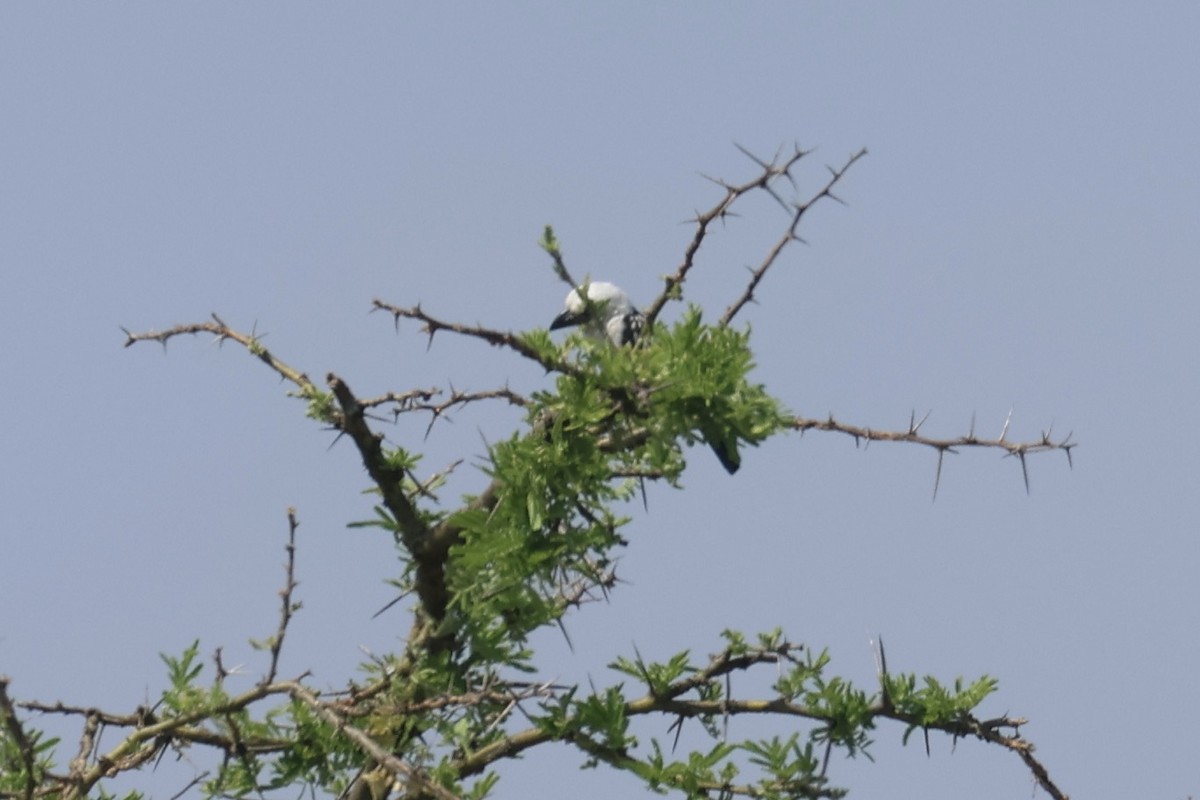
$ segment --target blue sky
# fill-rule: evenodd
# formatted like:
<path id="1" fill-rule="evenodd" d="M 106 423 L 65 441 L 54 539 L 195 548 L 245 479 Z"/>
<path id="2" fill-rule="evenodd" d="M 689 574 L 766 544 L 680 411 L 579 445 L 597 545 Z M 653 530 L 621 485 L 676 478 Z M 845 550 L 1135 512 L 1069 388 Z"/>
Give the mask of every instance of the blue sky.
<path id="1" fill-rule="evenodd" d="M 1187 433 L 1198 397 L 1200 59 L 1194 3 L 615 3 L 601 4 L 8 4 L 0 13 L 0 338 L 0 417 L 0 666 L 15 695 L 128 710 L 163 688 L 159 651 L 177 652 L 197 637 L 255 675 L 262 662 L 244 643 L 273 631 L 289 505 L 300 515 L 300 612 L 283 670 L 313 669 L 317 685 L 339 686 L 363 655 L 395 648 L 406 629 L 403 612 L 369 618 L 389 597 L 390 544 L 344 523 L 369 515 L 366 480 L 350 447 L 309 422 L 273 376 L 238 350 L 199 339 L 123 350 L 120 325 L 140 331 L 220 315 L 314 377 L 334 370 L 362 395 L 421 386 L 538 388 L 546 380 L 529 366 L 473 343 L 440 338 L 428 352 L 416 330 L 367 313 L 372 297 L 514 331 L 548 325 L 563 297 L 535 241 L 553 223 L 573 271 L 616 282 L 647 303 L 692 233 L 685 220 L 720 196 L 700 173 L 742 181 L 754 172 L 734 142 L 763 154 L 795 144 L 818 148 L 800 174 L 811 188 L 860 146 L 870 150 L 840 188 L 848 206 L 819 206 L 743 321 L 752 325 L 762 380 L 797 413 L 892 429 L 932 409 L 927 433 L 997 435 L 1011 408 L 1013 438 L 1076 432 L 1075 469 L 1058 453 L 1033 459 L 1028 497 L 1016 462 L 983 451 L 950 458 L 933 504 L 934 455 L 909 445 L 866 448 L 829 433 L 784 437 L 748 454 L 732 479 L 699 450 L 682 494 L 656 487 L 630 530 L 621 591 L 571 622 L 574 654 L 554 635 L 542 640 L 547 678 L 616 680 L 602 665 L 636 646 L 647 657 L 716 650 L 721 628 L 784 628 L 793 640 L 831 649 L 839 673 L 869 683 L 875 671 L 868 639 L 882 633 L 893 669 L 1001 679 L 981 713 L 1022 715 L 1050 773 L 1072 796 L 1185 798 L 1200 792 L 1192 719 L 1200 713 L 1196 520 L 1200 453 Z M 834 762 L 831 777 L 859 797 L 1030 797 L 1030 777 L 1015 757 L 969 741 L 900 748 L 900 728 L 879 729 L 874 762 Z M 705 246 L 687 293 L 717 316 L 785 223 L 777 206 L 752 202 Z M 561 749 L 515 763 L 497 798 L 560 793 L 599 798 L 634 787 L 626 778 L 576 772 L 576 755 Z M 477 408 L 431 435 L 424 464 L 431 471 L 511 431 L 513 413 Z M 145 780 L 167 795 L 192 775 L 188 764 Z M 397 441 L 419 443 L 424 423 L 395 429 Z M 479 475 L 463 471 L 455 490 L 478 488 Z"/>

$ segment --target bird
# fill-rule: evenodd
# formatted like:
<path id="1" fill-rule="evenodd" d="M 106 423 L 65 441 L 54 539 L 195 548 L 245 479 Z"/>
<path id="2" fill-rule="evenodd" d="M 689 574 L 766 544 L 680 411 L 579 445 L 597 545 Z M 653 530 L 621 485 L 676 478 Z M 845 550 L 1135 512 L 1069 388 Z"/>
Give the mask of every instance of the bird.
<path id="1" fill-rule="evenodd" d="M 634 305 L 626 293 L 620 287 L 608 282 L 599 281 L 587 283 L 569 292 L 564 301 L 564 310 L 550 323 L 550 331 L 578 325 L 585 335 L 595 340 L 606 340 L 616 347 L 637 345 L 646 327 L 646 318 Z M 715 432 L 706 430 L 702 425 L 701 430 L 723 468 L 732 476 L 740 467 L 740 456 L 737 452 L 735 440 L 729 448 Z"/>
<path id="2" fill-rule="evenodd" d="M 590 282 L 577 289 L 572 289 L 564 301 L 564 311 L 551 322 L 550 330 L 579 325 L 586 336 L 596 339 L 607 339 L 616 347 L 636 344 L 645 327 L 646 321 L 644 316 L 633 304 L 626 293 L 614 284 L 606 282 Z"/>

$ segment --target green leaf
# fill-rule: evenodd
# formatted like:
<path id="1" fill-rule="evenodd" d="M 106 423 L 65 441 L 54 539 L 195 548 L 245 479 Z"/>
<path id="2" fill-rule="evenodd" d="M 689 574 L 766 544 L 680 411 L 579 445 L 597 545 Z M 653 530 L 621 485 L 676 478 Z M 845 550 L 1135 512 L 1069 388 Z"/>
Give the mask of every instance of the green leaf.
<path id="1" fill-rule="evenodd" d="M 159 657 L 166 665 L 168 669 L 168 678 L 173 690 L 182 690 L 190 687 L 195 678 L 199 676 L 203 668 L 203 664 L 199 662 L 199 642 L 197 638 L 177 659 L 160 652 Z"/>

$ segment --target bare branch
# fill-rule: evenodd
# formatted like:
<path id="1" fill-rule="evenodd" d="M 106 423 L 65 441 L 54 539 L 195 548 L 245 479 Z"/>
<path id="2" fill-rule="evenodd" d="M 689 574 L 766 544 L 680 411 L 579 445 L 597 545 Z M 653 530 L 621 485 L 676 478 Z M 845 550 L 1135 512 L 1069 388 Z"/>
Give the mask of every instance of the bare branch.
<path id="1" fill-rule="evenodd" d="M 146 717 L 146 709 L 141 709 L 131 714 L 120 714 L 103 711 L 97 708 L 68 705 L 58 701 L 54 703 L 45 703 L 33 700 L 19 701 L 14 705 L 27 710 L 45 714 L 52 714 L 66 716 L 82 716 L 90 718 L 94 717 L 98 723 L 107 726 L 132 727 L 142 723 Z"/>
<path id="2" fill-rule="evenodd" d="M 124 347 L 129 347 L 141 341 L 157 341 L 165 348 L 169 340 L 177 336 L 209 333 L 217 337 L 218 344 L 230 339 L 245 347 L 249 352 L 267 365 L 285 379 L 303 389 L 315 390 L 315 386 L 305 374 L 275 357 L 261 342 L 261 337 L 254 334 L 249 335 L 241 333 L 229 327 L 217 315 L 212 314 L 213 322 L 182 325 L 176 326 L 161 332 L 134 333 L 122 328 L 127 337 Z"/>
<path id="3" fill-rule="evenodd" d="M 742 197 L 756 190 L 765 190 L 780 200 L 771 188 L 771 183 L 779 177 L 786 176 L 791 180 L 790 171 L 809 152 L 796 147 L 792 155 L 781 161 L 778 156 L 770 162 L 764 162 L 749 153 L 738 144 L 739 149 L 759 165 L 761 172 L 754 178 L 742 184 L 731 184 L 719 179 L 710 179 L 725 191 L 725 195 L 706 212 L 698 213 L 692 221 L 696 227 L 692 238 L 685 248 L 683 259 L 674 273 L 664 279 L 664 288 L 658 296 L 645 310 L 648 325 L 652 325 L 667 302 L 678 298 L 680 289 L 695 262 L 696 255 L 708 234 L 711 224 L 730 215 L 732 206 Z"/>
<path id="4" fill-rule="evenodd" d="M 279 623 L 276 631 L 269 641 L 271 658 L 268 670 L 262 681 L 263 684 L 269 684 L 274 682 L 278 673 L 278 662 L 287 630 L 293 614 L 300 606 L 292 600 L 296 586 L 295 574 L 296 532 L 299 525 L 294 508 L 288 507 L 287 514 L 289 530 L 286 548 L 287 558 L 285 568 L 285 586 L 280 592 L 281 604 Z"/>
<path id="5" fill-rule="evenodd" d="M 208 771 L 195 776 L 178 792 L 168 800 L 179 800 L 183 797 L 194 787 L 200 784 L 209 775 Z"/>
<path id="6" fill-rule="evenodd" d="M 373 398 L 362 398 L 358 401 L 363 408 L 374 408 L 389 404 L 395 404 L 396 408 L 393 413 L 398 414 L 412 409 L 422 403 L 426 403 L 442 392 L 439 388 L 433 387 L 426 389 L 414 389 L 403 393 L 389 392 L 381 396 Z"/>
<path id="7" fill-rule="evenodd" d="M 507 348 L 537 363 L 548 371 L 554 371 L 577 375 L 578 371 L 573 365 L 561 360 L 546 358 L 527 344 L 518 336 L 510 332 L 439 320 L 424 312 L 419 305 L 411 308 L 402 308 L 377 299 L 373 303 L 373 310 L 387 311 L 397 321 L 402 318 L 414 319 L 422 323 L 421 331 L 428 335 L 430 345 L 435 334 L 443 329 L 465 336 L 482 340 L 496 347 Z"/>
<path id="8" fill-rule="evenodd" d="M 506 387 L 494 390 L 474 392 L 461 392 L 452 389 L 450 397 L 440 403 L 423 402 L 410 404 L 406 407 L 399 407 L 393 410 L 394 416 L 414 411 L 424 411 L 432 414 L 425 433 L 427 439 L 435 423 L 441 419 L 450 419 L 446 413 L 456 406 L 462 407 L 474 402 L 495 399 L 505 400 L 511 405 L 524 408 L 528 406 L 530 401 L 524 396 Z"/>
<path id="9" fill-rule="evenodd" d="M 853 154 L 839 169 L 829 168 L 830 177 L 822 187 L 805 202 L 793 202 L 789 208 L 791 212 L 791 223 L 757 267 L 751 270 L 751 277 L 743 293 L 726 310 L 719 321 L 719 325 L 728 325 L 746 304 L 754 300 L 754 293 L 766 273 L 776 262 L 780 255 L 788 245 L 795 241 L 802 241 L 797 233 L 802 219 L 808 210 L 821 200 L 831 199 L 839 203 L 843 202 L 833 192 L 834 188 L 850 168 L 868 152 L 864 148 Z M 784 172 L 786 176 L 791 180 L 791 172 Z"/>
<path id="10" fill-rule="evenodd" d="M 391 392 L 372 398 L 360 399 L 359 403 L 364 409 L 390 405 L 395 405 L 392 409 L 393 420 L 398 419 L 401 414 L 416 412 L 429 412 L 432 416 L 425 434 L 427 439 L 434 424 L 441 419 L 450 419 L 447 413 L 455 407 L 461 407 L 477 402 L 496 399 L 505 401 L 512 406 L 525 407 L 529 405 L 530 399 L 506 386 L 497 389 L 473 392 L 464 392 L 456 390 L 451 385 L 449 397 L 442 402 L 433 402 L 434 398 L 443 394 L 443 390 L 436 387 L 425 389 L 416 389 L 401 393 Z"/>
<path id="11" fill-rule="evenodd" d="M 415 487 L 414 494 L 429 498 L 435 501 L 439 500 L 432 490 L 443 483 L 447 477 L 453 473 L 465 460 L 460 458 L 452 462 L 442 470 L 433 474 L 423 482 L 419 481 L 411 475 Z"/>
<path id="12" fill-rule="evenodd" d="M 972 433 L 951 439 L 938 439 L 919 434 L 919 428 L 925 420 L 909 425 L 907 431 L 878 431 L 874 428 L 867 428 L 838 421 L 831 414 L 826 420 L 812 420 L 799 416 L 792 420 L 792 428 L 802 432 L 811 430 L 844 433 L 856 441 L 906 441 L 913 444 L 924 445 L 938 451 L 954 453 L 956 447 L 994 447 L 998 450 L 1006 451 L 1007 455 L 1023 457 L 1029 453 L 1057 450 L 1069 451 L 1079 445 L 1070 440 L 1070 434 L 1060 441 L 1053 441 L 1045 437 L 1036 441 L 1010 441 L 1002 437 L 995 439 L 980 439 Z M 1009 430 L 1006 422 L 1004 434 Z"/>
<path id="13" fill-rule="evenodd" d="M 754 290 L 788 244 L 800 240 L 798 230 L 801 220 L 809 208 L 826 198 L 841 202 L 833 193 L 833 189 L 853 164 L 867 153 L 865 148 L 854 154 L 838 169 L 830 168 L 831 176 L 817 192 L 804 201 L 785 201 L 774 187 L 779 180 L 786 180 L 795 192 L 797 185 L 793 170 L 800 161 L 812 152 L 797 147 L 785 158 L 781 150 L 769 161 L 759 158 L 740 145 L 734 145 L 760 168 L 759 174 L 744 183 L 734 184 L 718 179 L 710 179 L 725 191 L 725 195 L 707 211 L 698 213 L 692 221 L 696 226 L 692 239 L 685 248 L 683 259 L 674 273 L 664 278 L 664 289 L 646 309 L 647 322 L 652 324 L 668 301 L 679 297 L 680 288 L 695 264 L 696 255 L 707 236 L 713 222 L 734 216 L 732 208 L 742 198 L 756 191 L 764 191 L 789 214 L 789 225 L 761 263 L 753 270 L 746 290 L 726 311 L 718 324 L 728 325 L 741 308 L 753 299 Z"/>

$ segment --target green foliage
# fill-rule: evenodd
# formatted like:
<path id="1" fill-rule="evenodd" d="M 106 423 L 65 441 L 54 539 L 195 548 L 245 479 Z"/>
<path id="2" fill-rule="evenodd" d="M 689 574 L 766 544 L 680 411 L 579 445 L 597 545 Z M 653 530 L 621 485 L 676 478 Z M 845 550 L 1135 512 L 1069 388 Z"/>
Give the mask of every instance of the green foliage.
<path id="1" fill-rule="evenodd" d="M 309 706 L 294 699 L 289 703 L 270 711 L 267 716 L 269 726 L 275 734 L 285 737 L 289 743 L 271 762 L 271 779 L 265 784 L 270 788 L 282 788 L 299 784 L 324 788 L 329 791 L 338 792 L 345 788 L 347 773 L 362 763 L 362 753 L 337 732 L 335 728 L 317 716 Z"/>
<path id="2" fill-rule="evenodd" d="M 653 709 L 682 709 L 675 726 L 682 726 L 685 718 L 697 718 L 714 744 L 711 749 L 694 751 L 681 761 L 668 758 L 658 740 L 651 740 L 648 753 L 639 758 L 632 749 L 621 751 L 626 760 L 615 764 L 641 777 L 652 790 L 677 789 L 689 797 L 703 797 L 721 786 L 727 789 L 747 770 L 755 772 L 737 793 L 758 797 L 841 797 L 845 792 L 829 785 L 819 753 L 834 749 L 850 757 L 863 755 L 870 759 L 871 733 L 880 717 L 915 719 L 903 739 L 916 727 L 933 727 L 955 731 L 969 719 L 969 714 L 997 685 L 986 676 L 965 687 L 960 678 L 951 692 L 930 676 L 918 690 L 916 675 L 883 676 L 879 692 L 863 692 L 841 677 L 828 675 L 830 656 L 788 644 L 779 628 L 750 638 L 732 629 L 722 632 L 728 647 L 705 664 L 696 663 L 685 650 L 659 662 L 649 662 L 637 653 L 634 658 L 620 657 L 609 666 L 644 685 L 647 697 L 618 703 L 609 688 L 600 703 L 595 695 L 543 705 L 547 713 L 538 723 L 553 738 L 569 740 L 585 717 L 592 728 L 624 730 L 630 718 Z M 739 711 L 778 714 L 795 718 L 801 729 L 783 737 L 732 739 L 718 719 Z M 723 696 L 723 676 L 781 662 L 789 665 L 774 682 L 775 699 L 745 702 Z M 894 708 L 884 701 L 884 693 L 895 700 Z M 804 657 L 794 657 L 802 649 Z"/>
<path id="3" fill-rule="evenodd" d="M 596 432 L 606 433 L 610 438 L 602 442 L 624 468 L 678 481 L 685 465 L 680 448 L 701 442 L 721 445 L 733 453 L 741 443 L 754 445 L 787 428 L 790 417 L 785 408 L 760 385 L 748 379 L 754 367 L 749 331 L 703 324 L 701 311 L 693 305 L 674 325 L 657 325 L 637 348 L 613 348 L 576 335 L 569 337 L 564 347 L 577 354 L 574 371 L 558 376 L 555 393 L 536 395 L 539 405 L 531 410 L 531 420 L 547 412 L 560 422 L 556 431 L 562 439 L 580 431 L 596 447 Z"/>
<path id="4" fill-rule="evenodd" d="M 537 244 L 552 258 L 552 267 L 559 278 L 569 283 L 574 284 L 567 272 L 564 262 L 561 246 L 551 226 L 546 224 L 543 231 L 543 235 Z"/>
<path id="5" fill-rule="evenodd" d="M 296 394 L 306 401 L 306 416 L 316 421 L 328 424 L 335 420 L 336 401 L 331 392 L 321 391 L 313 383 L 305 383 Z"/>
<path id="6" fill-rule="evenodd" d="M 749 762 L 761 769 L 762 776 L 756 784 L 757 796 L 773 800 L 797 797 L 841 797 L 846 793 L 842 790 L 828 788 L 828 782 L 821 773 L 821 764 L 816 756 L 813 743 L 800 744 L 800 733 L 794 733 L 785 739 L 777 737 L 743 743 L 741 748 L 750 755 Z"/>
<path id="7" fill-rule="evenodd" d="M 199 659 L 199 640 L 195 640 L 178 658 L 162 654 L 158 655 L 167 668 L 167 675 L 170 686 L 162 695 L 162 704 L 169 710 L 177 714 L 183 714 L 195 710 L 209 699 L 209 693 L 197 687 L 195 682 L 204 669 L 204 665 Z"/>
<path id="8" fill-rule="evenodd" d="M 692 306 L 678 323 L 668 328 L 657 327 L 645 359 L 649 362 L 640 384 L 648 387 L 651 401 L 649 411 L 663 439 L 679 439 L 690 445 L 698 441 L 722 445 L 733 453 L 741 443 L 754 445 L 787 428 L 790 417 L 785 408 L 760 384 L 752 383 L 748 376 L 754 365 L 749 333 L 722 326 L 703 325 L 700 310 Z"/>
<path id="9" fill-rule="evenodd" d="M 653 742 L 651 752 L 645 762 L 632 771 L 645 781 L 647 788 L 662 793 L 671 790 L 681 791 L 689 798 L 707 798 L 712 788 L 729 784 L 738 775 L 738 768 L 727 760 L 738 748 L 728 744 L 718 743 L 706 752 L 692 752 L 686 760 L 677 761 L 668 759 L 657 742 Z"/>
<path id="10" fill-rule="evenodd" d="M 923 685 L 918 689 L 916 675 L 890 675 L 884 679 L 885 691 L 896 711 L 912 720 L 904 735 L 905 743 L 913 731 L 931 726 L 951 726 L 966 721 L 970 714 L 983 700 L 998 688 L 997 679 L 985 675 L 965 687 L 962 677 L 955 679 L 953 691 L 944 686 L 932 676 L 924 676 Z"/>
<path id="11" fill-rule="evenodd" d="M 672 684 L 688 674 L 695 672 L 696 668 L 691 665 L 688 651 L 683 651 L 673 656 L 668 662 L 646 664 L 639 653 L 633 661 L 621 656 L 609 666 L 615 670 L 633 676 L 646 685 L 648 692 L 655 697 L 668 696 Z"/>
<path id="12" fill-rule="evenodd" d="M 100 800 L 117 800 L 118 796 L 106 791 L 102 786 L 97 789 L 96 797 Z M 120 796 L 120 800 L 142 800 L 146 797 L 143 793 L 136 791 L 132 791 Z"/>
<path id="13" fill-rule="evenodd" d="M 48 737 L 42 731 L 26 727 L 23 731 L 33 768 L 31 776 L 21 746 L 11 734 L 4 712 L 0 709 L 0 797 L 8 795 L 20 796 L 29 784 L 37 785 L 46 771 L 54 768 L 55 758 L 55 749 L 61 740 L 57 737 Z"/>

